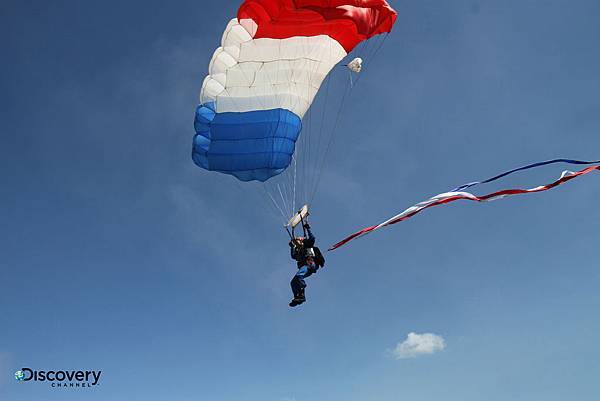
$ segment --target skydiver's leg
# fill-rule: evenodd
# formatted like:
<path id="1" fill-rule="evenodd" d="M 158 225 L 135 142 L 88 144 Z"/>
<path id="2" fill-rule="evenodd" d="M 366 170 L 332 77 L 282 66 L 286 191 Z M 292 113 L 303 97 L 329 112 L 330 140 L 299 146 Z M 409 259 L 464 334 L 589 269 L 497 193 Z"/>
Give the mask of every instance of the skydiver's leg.
<path id="1" fill-rule="evenodd" d="M 293 294 L 293 298 L 289 304 L 290 307 L 294 307 L 300 304 L 301 303 L 300 301 L 302 297 L 303 291 L 303 280 L 299 278 L 299 277 L 295 275 L 292 279 L 290 283 Z M 305 287 L 305 282 L 304 285 Z"/>
<path id="2" fill-rule="evenodd" d="M 304 281 L 297 276 L 294 276 L 291 281 L 290 283 L 294 297 L 298 297 L 297 296 L 306 285 Z"/>
<path id="3" fill-rule="evenodd" d="M 304 267 L 299 268 L 297 272 L 292 279 L 291 284 L 292 290 L 295 296 L 299 295 L 304 288 L 306 287 L 306 283 L 304 278 L 309 276 L 307 266 L 302 266 Z"/>
<path id="4" fill-rule="evenodd" d="M 302 266 L 295 275 L 292 279 L 290 284 L 294 295 L 294 299 L 290 304 L 290 306 L 295 306 L 305 302 L 305 293 L 306 283 L 304 279 L 312 274 L 311 270 L 306 266 Z"/>

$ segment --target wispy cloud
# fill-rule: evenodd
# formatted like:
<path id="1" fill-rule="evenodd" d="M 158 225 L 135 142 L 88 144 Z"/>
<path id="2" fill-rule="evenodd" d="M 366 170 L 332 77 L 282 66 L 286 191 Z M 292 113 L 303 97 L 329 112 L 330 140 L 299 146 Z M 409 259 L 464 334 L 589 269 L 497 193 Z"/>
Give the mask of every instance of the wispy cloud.
<path id="1" fill-rule="evenodd" d="M 438 335 L 430 333 L 416 334 L 418 333 L 411 332 L 403 342 L 397 344 L 395 348 L 390 353 L 397 359 L 415 358 L 419 356 L 433 354 L 446 348 L 446 344 L 444 338 Z"/>

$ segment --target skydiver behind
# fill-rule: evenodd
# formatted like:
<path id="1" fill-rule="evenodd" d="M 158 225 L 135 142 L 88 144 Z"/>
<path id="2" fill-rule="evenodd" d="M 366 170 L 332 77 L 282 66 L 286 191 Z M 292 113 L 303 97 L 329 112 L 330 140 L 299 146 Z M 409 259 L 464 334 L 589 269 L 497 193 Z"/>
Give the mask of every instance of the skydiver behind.
<path id="1" fill-rule="evenodd" d="M 306 301 L 305 294 L 306 283 L 304 279 L 317 272 L 319 268 L 324 266 L 325 260 L 318 247 L 315 247 L 315 237 L 312 232 L 308 223 L 304 223 L 303 227 L 308 237 L 297 237 L 289 242 L 292 259 L 296 260 L 298 269 L 291 281 L 291 286 L 294 297 L 289 304 L 290 307 L 294 307 L 303 303 Z"/>

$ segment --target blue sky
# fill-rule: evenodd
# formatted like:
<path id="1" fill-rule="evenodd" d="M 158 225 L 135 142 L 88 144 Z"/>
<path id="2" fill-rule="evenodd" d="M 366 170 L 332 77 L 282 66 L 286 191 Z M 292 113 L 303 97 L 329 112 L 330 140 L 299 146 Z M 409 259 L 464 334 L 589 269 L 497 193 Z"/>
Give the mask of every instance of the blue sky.
<path id="1" fill-rule="evenodd" d="M 0 399 L 8 401 L 61 400 L 361 401 L 366 400 L 461 401 L 529 401 L 596 400 L 598 395 L 600 304 L 598 177 L 592 174 L 551 192 L 478 205 L 465 203 L 430 210 L 409 221 L 381 231 L 328 255 L 328 267 L 309 279 L 308 302 L 299 309 L 289 310 L 289 280 L 294 271 L 285 235 L 260 198 L 225 177 L 197 169 L 190 159 L 193 113 L 208 61 L 239 1 L 51 2 L 6 0 L 0 10 L 1 63 L 0 134 Z M 600 4 L 596 1 L 421 1 L 395 2 L 399 20 L 380 53 L 368 67 L 343 113 L 337 140 L 314 207 L 313 226 L 320 242 L 327 246 L 359 228 L 377 222 L 426 197 L 525 163 L 555 157 L 599 159 L 600 93 Z M 17 383 L 11 376 L 18 368 L 103 370 L 101 387 L 83 391 L 61 391 L 40 383 Z M 416 358 L 396 359 L 391 351 L 411 333 L 434 333 L 445 339 L 445 350 Z M 552 167 L 512 177 L 483 191 L 509 186 L 534 186 L 555 180 L 562 167 Z"/>

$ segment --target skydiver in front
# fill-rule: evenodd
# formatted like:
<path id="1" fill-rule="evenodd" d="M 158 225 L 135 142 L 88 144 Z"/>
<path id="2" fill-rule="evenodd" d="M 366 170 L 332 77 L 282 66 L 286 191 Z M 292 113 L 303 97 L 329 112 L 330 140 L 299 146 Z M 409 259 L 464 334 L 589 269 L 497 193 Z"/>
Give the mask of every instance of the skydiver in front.
<path id="1" fill-rule="evenodd" d="M 313 234 L 308 223 L 304 223 L 303 227 L 308 237 L 297 237 L 289 242 L 291 258 L 296 260 L 298 270 L 292 279 L 290 285 L 294 296 L 288 306 L 293 307 L 298 306 L 306 301 L 305 292 L 306 284 L 305 279 L 318 271 L 318 269 L 324 266 L 325 260 L 318 247 L 315 246 L 316 237 Z"/>

